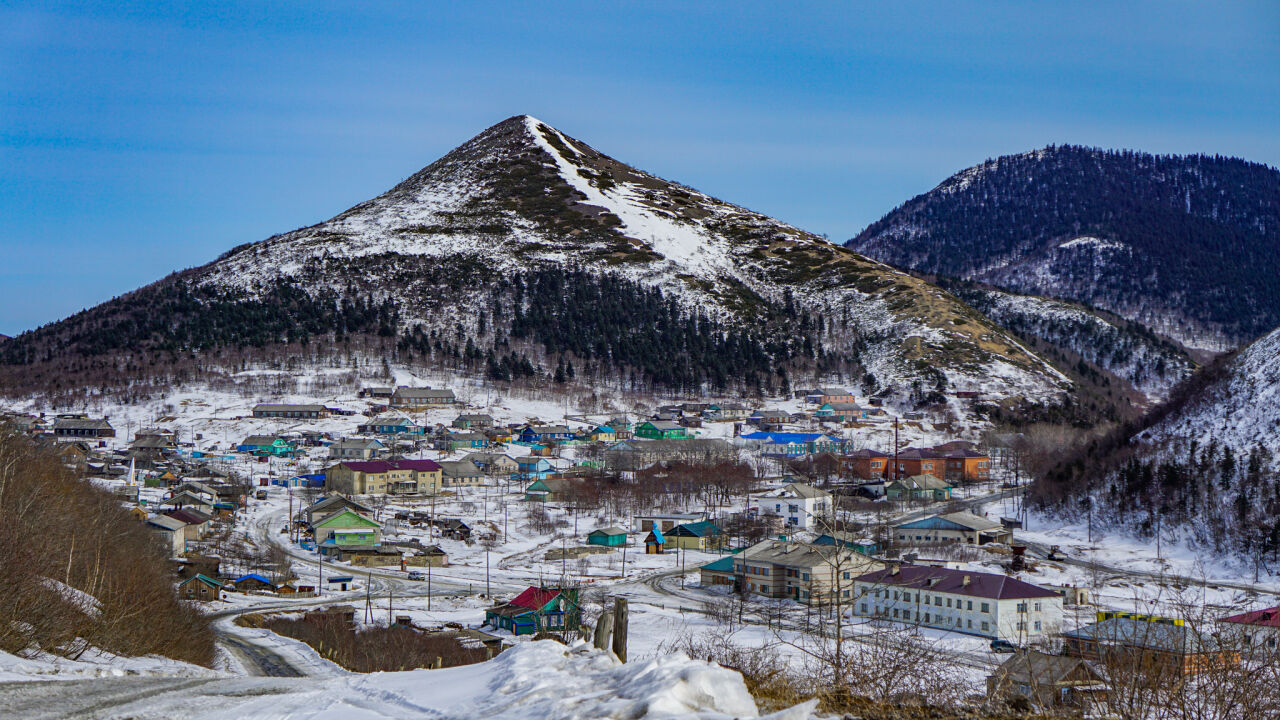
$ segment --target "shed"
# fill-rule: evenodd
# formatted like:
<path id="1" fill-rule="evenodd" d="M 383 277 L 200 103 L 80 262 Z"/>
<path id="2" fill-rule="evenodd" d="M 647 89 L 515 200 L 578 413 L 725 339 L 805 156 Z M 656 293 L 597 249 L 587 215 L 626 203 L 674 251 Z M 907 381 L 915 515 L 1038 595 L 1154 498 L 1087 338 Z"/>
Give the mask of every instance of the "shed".
<path id="1" fill-rule="evenodd" d="M 612 547 L 618 547 L 626 544 L 627 534 L 625 530 L 615 527 L 597 529 L 588 534 L 587 541 L 589 545 L 596 545 Z"/>

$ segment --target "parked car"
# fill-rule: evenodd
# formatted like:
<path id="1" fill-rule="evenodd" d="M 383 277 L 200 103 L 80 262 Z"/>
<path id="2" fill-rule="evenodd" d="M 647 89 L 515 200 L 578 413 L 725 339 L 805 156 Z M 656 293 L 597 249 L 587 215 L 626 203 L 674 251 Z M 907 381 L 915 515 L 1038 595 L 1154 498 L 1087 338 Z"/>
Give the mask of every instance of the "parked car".
<path id="1" fill-rule="evenodd" d="M 426 574 L 420 571 L 414 571 L 410 571 L 407 576 L 409 580 L 416 581 L 426 581 Z"/>
<path id="2" fill-rule="evenodd" d="M 997 653 L 1013 653 L 1017 651 L 1017 646 L 1005 640 L 999 639 L 993 639 L 990 644 L 991 650 Z"/>
<path id="3" fill-rule="evenodd" d="M 265 489 L 260 489 L 255 492 L 255 498 L 259 500 L 263 500 L 267 499 L 268 495 L 268 491 Z"/>

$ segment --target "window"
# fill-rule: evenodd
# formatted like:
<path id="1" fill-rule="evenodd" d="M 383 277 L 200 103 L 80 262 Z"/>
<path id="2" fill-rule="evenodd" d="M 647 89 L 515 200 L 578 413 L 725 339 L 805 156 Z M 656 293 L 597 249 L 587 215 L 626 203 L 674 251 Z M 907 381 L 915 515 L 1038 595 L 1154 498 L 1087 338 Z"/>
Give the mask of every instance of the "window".
<path id="1" fill-rule="evenodd" d="M 930 622 L 930 614 L 926 612 L 924 615 L 924 619 L 925 623 Z"/>
<path id="2" fill-rule="evenodd" d="M 981 604 L 981 612 L 984 613 L 989 613 L 989 604 L 985 602 Z"/>
<path id="3" fill-rule="evenodd" d="M 803 572 L 802 575 L 802 579 L 806 581 L 810 580 L 810 574 L 807 572 Z"/>
<path id="4" fill-rule="evenodd" d="M 1035 602 L 1034 606 L 1034 610 L 1038 612 L 1042 610 L 1042 606 L 1041 602 Z"/>
<path id="5" fill-rule="evenodd" d="M 985 631 L 989 631 L 989 623 L 985 621 L 981 623 L 981 630 L 985 632 Z"/>
<path id="6" fill-rule="evenodd" d="M 1018 621 L 1016 629 L 1021 632 L 1026 630 L 1026 621 Z"/>
<path id="7" fill-rule="evenodd" d="M 972 611 L 973 609 L 973 603 L 970 599 L 970 601 L 967 601 L 967 610 Z"/>
<path id="8" fill-rule="evenodd" d="M 865 614 L 868 612 L 868 608 L 867 603 L 863 602 L 865 603 L 861 603 L 861 613 Z"/>
<path id="9" fill-rule="evenodd" d="M 934 599 L 934 605 L 940 607 L 942 604 L 942 598 L 939 596 L 935 596 Z M 927 600 L 926 603 L 927 605 Z"/>
<path id="10" fill-rule="evenodd" d="M 970 619 L 966 621 L 967 625 L 967 629 L 972 629 L 973 627 L 973 621 Z"/>
<path id="11" fill-rule="evenodd" d="M 767 585 L 761 585 L 761 592 L 764 593 L 768 593 L 769 591 L 769 586 Z"/>
<path id="12" fill-rule="evenodd" d="M 1037 620 L 1036 622 L 1035 620 L 1033 626 L 1035 631 L 1041 631 L 1042 627 L 1042 625 L 1041 621 Z"/>
<path id="13" fill-rule="evenodd" d="M 947 598 L 946 605 L 946 607 L 951 608 L 952 606 L 952 600 L 951 598 Z"/>
<path id="14" fill-rule="evenodd" d="M 1019 613 L 1023 613 L 1027 612 L 1027 602 L 1017 603 L 1016 610 Z"/>
<path id="15" fill-rule="evenodd" d="M 851 577 L 851 572 L 846 570 L 843 574 L 843 579 L 850 579 Z"/>

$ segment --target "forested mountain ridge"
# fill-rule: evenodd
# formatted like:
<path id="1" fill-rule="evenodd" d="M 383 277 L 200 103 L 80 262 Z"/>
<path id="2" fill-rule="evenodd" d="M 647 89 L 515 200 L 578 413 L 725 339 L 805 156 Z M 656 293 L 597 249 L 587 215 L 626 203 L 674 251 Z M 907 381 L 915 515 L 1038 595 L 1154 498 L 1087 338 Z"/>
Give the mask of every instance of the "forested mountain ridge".
<path id="1" fill-rule="evenodd" d="M 1053 146 L 1033 152 L 990 160 L 952 176 L 932 190 L 901 205 L 848 242 L 846 246 L 893 265 L 922 272 L 980 281 L 1019 293 L 1079 301 L 1121 315 L 1192 348 L 1219 351 L 1237 347 L 1280 325 L 1280 171 L 1264 165 L 1212 155 L 1164 156 L 1069 146 Z"/>
<path id="2" fill-rule="evenodd" d="M 1280 558 L 1280 332 L 1279 328 L 1236 353 L 1224 356 L 1174 389 L 1171 398 L 1141 419 L 1078 448 L 1035 484 L 1033 494 L 1043 506 L 1077 518 L 1084 512 L 1093 512 L 1099 522 L 1134 529 L 1148 536 L 1156 532 L 1179 536 L 1194 543 L 1248 557 L 1259 566 Z"/>
<path id="3" fill-rule="evenodd" d="M 1140 395 L 1140 405 L 1147 406 L 1164 400 L 1174 385 L 1190 376 L 1198 365 L 1184 349 L 1135 322 L 1078 303 L 1013 293 L 977 283 L 942 277 L 937 283 L 1003 327 L 1019 335 L 1039 354 L 1052 360 L 1060 367 L 1073 367 L 1082 374 L 1090 373 L 1089 364 L 1111 375 Z M 1098 382 L 1109 385 L 1111 379 L 1103 377 Z"/>
<path id="4" fill-rule="evenodd" d="M 983 389 L 993 402 L 1060 403 L 1071 388 L 1066 378 L 991 322 L 938 287 L 767 217 L 629 167 L 526 115 L 495 125 L 390 190 L 323 223 L 235 248 L 206 266 L 177 273 L 148 287 L 16 338 L 0 347 L 9 389 L 39 382 L 73 385 L 89 377 L 124 381 L 161 363 L 212 364 L 234 362 L 236 353 L 280 347 L 382 352 L 391 360 L 481 371 L 498 380 L 550 374 L 552 365 L 636 389 L 786 390 L 793 378 L 841 377 L 870 391 L 890 386 L 919 397 L 944 398 L 949 389 Z"/>

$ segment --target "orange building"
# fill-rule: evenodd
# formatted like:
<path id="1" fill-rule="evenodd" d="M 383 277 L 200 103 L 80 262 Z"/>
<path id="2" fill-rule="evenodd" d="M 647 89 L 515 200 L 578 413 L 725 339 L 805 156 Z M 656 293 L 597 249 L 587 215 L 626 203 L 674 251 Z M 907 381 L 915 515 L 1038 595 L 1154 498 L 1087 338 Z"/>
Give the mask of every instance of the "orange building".
<path id="1" fill-rule="evenodd" d="M 953 484 L 985 481 L 990 479 L 990 459 L 986 454 L 973 450 L 960 449 L 943 453 L 945 465 L 945 479 Z"/>
<path id="2" fill-rule="evenodd" d="M 843 477 L 851 477 L 866 480 L 875 480 L 884 479 L 889 470 L 891 463 L 891 458 L 888 454 L 873 450 L 863 449 L 839 457 L 839 474 Z"/>
<path id="3" fill-rule="evenodd" d="M 945 458 L 939 453 L 927 448 L 912 448 L 908 447 L 898 452 L 896 456 L 896 467 L 891 469 L 891 477 L 898 478 L 906 478 L 921 475 L 929 475 L 945 480 Z M 891 464 L 895 461 L 892 457 Z"/>

